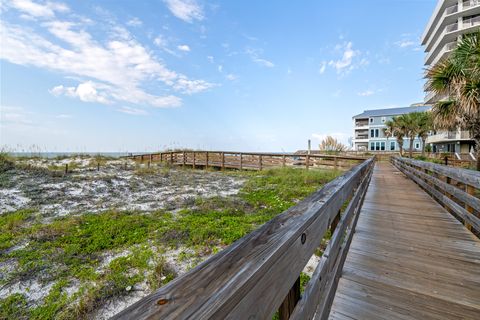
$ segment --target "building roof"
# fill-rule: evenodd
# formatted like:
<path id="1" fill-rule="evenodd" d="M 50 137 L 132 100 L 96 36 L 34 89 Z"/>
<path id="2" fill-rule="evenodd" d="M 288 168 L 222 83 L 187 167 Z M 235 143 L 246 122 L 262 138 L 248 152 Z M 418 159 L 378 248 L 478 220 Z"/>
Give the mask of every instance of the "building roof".
<path id="1" fill-rule="evenodd" d="M 431 109 L 431 105 L 417 104 L 413 104 L 409 107 L 395 108 L 378 109 L 370 110 L 366 110 L 362 113 L 354 116 L 353 118 L 365 118 L 379 116 L 394 116 L 408 113 L 417 112 L 423 112 L 427 111 Z"/>

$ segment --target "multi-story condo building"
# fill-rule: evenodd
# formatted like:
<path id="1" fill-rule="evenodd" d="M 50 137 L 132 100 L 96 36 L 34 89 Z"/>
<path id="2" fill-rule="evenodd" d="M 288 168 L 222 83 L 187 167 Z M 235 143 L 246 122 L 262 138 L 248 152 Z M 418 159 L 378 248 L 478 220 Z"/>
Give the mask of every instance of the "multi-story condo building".
<path id="1" fill-rule="evenodd" d="M 433 66 L 441 60 L 446 58 L 456 46 L 458 40 L 465 34 L 474 32 L 480 29 L 480 0 L 439 0 L 432 16 L 429 21 L 422 37 L 422 44 L 425 48 L 426 55 L 424 63 L 427 68 Z M 474 144 L 470 137 L 468 132 L 458 130 L 454 132 L 441 132 L 428 138 L 427 143 L 431 144 L 434 151 L 443 152 L 454 152 L 459 153 L 470 152 Z M 431 104 L 444 98 L 436 95 L 431 92 L 427 92 L 425 99 L 425 104 Z"/>
<path id="2" fill-rule="evenodd" d="M 354 134 L 352 139 L 353 149 L 357 151 L 367 151 L 371 152 L 376 151 L 399 151 L 400 149 L 395 137 L 387 137 L 385 133 L 386 126 L 386 122 L 396 116 L 413 112 L 422 112 L 430 110 L 430 106 L 419 103 L 420 104 L 413 104 L 409 107 L 399 108 L 393 108 L 370 110 L 366 110 L 362 113 L 353 117 Z M 421 139 L 416 138 L 413 145 L 414 151 L 421 151 L 423 147 Z M 408 151 L 410 141 L 406 136 L 404 142 L 403 149 Z"/>

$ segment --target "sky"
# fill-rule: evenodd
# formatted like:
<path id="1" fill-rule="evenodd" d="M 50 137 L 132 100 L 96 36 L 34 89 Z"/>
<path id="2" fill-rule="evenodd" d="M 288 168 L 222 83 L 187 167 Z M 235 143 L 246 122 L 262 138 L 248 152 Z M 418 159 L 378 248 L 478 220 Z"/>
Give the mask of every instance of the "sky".
<path id="1" fill-rule="evenodd" d="M 143 152 L 174 148 L 244 151 L 286 152 L 306 148 L 308 138 L 315 149 L 326 135 L 332 135 L 345 143 L 352 134 L 352 117 L 366 109 L 405 107 L 423 100 L 423 62 L 425 54 L 420 44 L 420 38 L 436 4 L 436 0 L 263 1 L 253 0 L 232 1 L 168 0 L 130 1 L 124 0 L 80 1 L 0 0 L 0 147 L 8 151 L 99 152 Z"/>

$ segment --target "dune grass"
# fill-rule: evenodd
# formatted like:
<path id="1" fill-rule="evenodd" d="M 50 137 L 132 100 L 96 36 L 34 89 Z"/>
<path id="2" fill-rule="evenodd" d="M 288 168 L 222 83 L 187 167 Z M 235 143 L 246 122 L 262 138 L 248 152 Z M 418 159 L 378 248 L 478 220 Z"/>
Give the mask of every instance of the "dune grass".
<path id="1" fill-rule="evenodd" d="M 237 196 L 197 199 L 194 205 L 174 213 L 162 210 L 147 213 L 110 210 L 96 214 L 86 213 L 81 215 L 58 218 L 47 224 L 42 221 L 34 209 L 7 213 L 0 216 L 0 262 L 15 261 L 17 268 L 0 281 L 0 286 L 35 278 L 43 283 L 55 283 L 41 303 L 34 305 L 22 294 L 13 294 L 0 300 L 0 318 L 32 319 L 87 318 L 109 299 L 128 294 L 136 284 L 145 283 L 153 290 L 173 279 L 177 275 L 162 255 L 169 249 L 182 247 L 191 248 L 200 258 L 214 253 L 244 236 L 339 175 L 338 171 L 324 170 L 307 170 L 295 168 L 265 170 L 261 172 L 230 172 L 226 174 L 243 176 L 247 180 Z M 128 252 L 104 265 L 105 254 Z M 79 291 L 69 296 L 66 289 L 78 282 Z"/>

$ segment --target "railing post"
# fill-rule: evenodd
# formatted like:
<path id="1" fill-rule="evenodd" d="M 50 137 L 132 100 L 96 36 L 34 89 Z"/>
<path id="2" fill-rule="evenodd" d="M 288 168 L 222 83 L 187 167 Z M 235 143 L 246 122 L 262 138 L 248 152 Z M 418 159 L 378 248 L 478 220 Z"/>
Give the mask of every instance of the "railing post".
<path id="1" fill-rule="evenodd" d="M 207 150 L 206 155 L 206 162 L 205 167 L 207 170 L 208 166 L 209 158 L 209 153 Z"/>
<path id="2" fill-rule="evenodd" d="M 262 155 L 259 155 L 259 169 L 261 172 L 263 164 L 262 161 Z"/>
<path id="3" fill-rule="evenodd" d="M 306 158 L 306 163 L 305 161 L 306 166 L 307 171 L 309 169 L 309 165 L 310 157 L 307 153 Z"/>
<path id="4" fill-rule="evenodd" d="M 282 155 L 282 167 L 285 167 L 286 165 L 286 156 L 284 155 Z"/>
<path id="5" fill-rule="evenodd" d="M 243 153 L 240 153 L 240 162 L 239 167 L 241 171 L 243 168 Z"/>
<path id="6" fill-rule="evenodd" d="M 475 188 L 467 184 L 465 184 L 466 190 L 465 190 L 467 194 L 474 195 L 475 191 Z M 467 205 L 465 205 L 465 209 L 471 214 L 473 214 L 474 211 L 473 208 Z M 471 231 L 472 231 L 472 225 L 468 224 L 470 223 L 465 223 L 466 228 Z"/>
<path id="7" fill-rule="evenodd" d="M 142 153 L 141 158 L 141 162 L 142 164 L 144 160 L 144 156 Z"/>
<path id="8" fill-rule="evenodd" d="M 160 161 L 162 164 L 163 160 L 163 153 L 160 153 Z"/>
<path id="9" fill-rule="evenodd" d="M 183 162 L 182 166 L 185 167 L 186 161 L 186 153 L 187 152 L 183 151 Z"/>
<path id="10" fill-rule="evenodd" d="M 223 151 L 221 154 L 221 170 L 223 171 L 225 168 L 225 154 Z"/>
<path id="11" fill-rule="evenodd" d="M 337 170 L 338 166 L 338 160 L 336 156 L 334 156 L 334 169 Z"/>
<path id="12" fill-rule="evenodd" d="M 279 319 L 282 320 L 288 320 L 293 312 L 294 309 L 297 303 L 300 299 L 300 276 L 295 282 L 293 286 L 290 290 L 289 292 L 282 303 L 279 309 Z"/>
<path id="13" fill-rule="evenodd" d="M 66 164 L 65 167 L 65 175 L 68 174 L 68 164 Z"/>
<path id="14" fill-rule="evenodd" d="M 150 160 L 148 161 L 153 162 L 153 154 L 150 154 Z"/>
<path id="15" fill-rule="evenodd" d="M 173 152 L 171 152 L 170 155 L 170 163 L 173 164 Z"/>
<path id="16" fill-rule="evenodd" d="M 197 168 L 196 167 L 196 155 L 194 151 L 193 153 L 193 169 Z"/>

